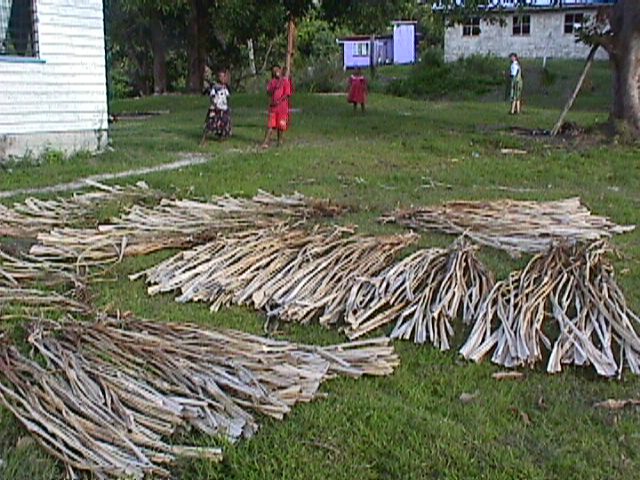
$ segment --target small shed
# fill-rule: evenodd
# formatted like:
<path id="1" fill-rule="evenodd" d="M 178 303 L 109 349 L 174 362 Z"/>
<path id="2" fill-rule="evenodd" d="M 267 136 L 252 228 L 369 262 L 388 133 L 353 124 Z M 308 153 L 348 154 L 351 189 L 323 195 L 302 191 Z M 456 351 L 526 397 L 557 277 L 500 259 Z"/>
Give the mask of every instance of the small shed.
<path id="1" fill-rule="evenodd" d="M 13 156 L 38 155 L 49 148 L 70 153 L 81 150 L 96 151 L 106 146 L 108 123 L 103 0 L 0 0 L 0 160 Z"/>
<path id="2" fill-rule="evenodd" d="M 345 37 L 338 39 L 338 43 L 343 46 L 343 64 L 345 69 L 364 68 L 369 68 L 373 59 L 374 65 L 384 65 L 393 63 L 394 53 L 394 47 L 393 36 L 389 35 L 383 36 L 355 36 Z"/>
<path id="3" fill-rule="evenodd" d="M 372 65 L 395 65 L 415 63 L 417 58 L 417 42 L 418 36 L 416 27 L 417 23 L 413 21 L 392 21 L 393 33 L 385 35 L 363 35 L 343 37 L 336 41 L 343 47 L 343 64 L 345 69 L 362 68 L 368 68 Z"/>

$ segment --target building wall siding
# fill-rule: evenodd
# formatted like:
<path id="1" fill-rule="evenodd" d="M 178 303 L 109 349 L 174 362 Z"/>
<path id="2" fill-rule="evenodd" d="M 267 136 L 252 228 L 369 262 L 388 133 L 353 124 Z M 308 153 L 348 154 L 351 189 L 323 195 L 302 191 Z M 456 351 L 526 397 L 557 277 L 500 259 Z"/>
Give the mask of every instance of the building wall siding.
<path id="1" fill-rule="evenodd" d="M 522 13 L 530 15 L 531 21 L 531 34 L 522 36 L 513 36 L 513 14 L 507 15 L 501 15 L 504 23 L 481 20 L 481 33 L 477 36 L 463 36 L 463 25 L 457 25 L 447 28 L 445 34 L 445 61 L 450 62 L 475 54 L 485 55 L 490 54 L 506 58 L 512 52 L 517 52 L 522 58 L 540 58 L 544 57 L 574 59 L 585 59 L 588 54 L 590 48 L 584 44 L 576 43 L 574 34 L 564 34 L 565 13 L 583 13 L 589 15 L 595 14 L 595 9 L 572 9 L 568 11 L 528 11 Z M 601 49 L 598 53 L 597 59 L 608 59 L 606 53 Z"/>
<path id="2" fill-rule="evenodd" d="M 103 7 L 102 0 L 36 0 L 40 63 L 14 63 L 0 57 L 0 155 L 22 155 L 29 152 L 36 154 L 47 148 L 64 150 L 70 152 L 82 149 L 96 150 L 104 146 L 108 125 Z"/>
<path id="3" fill-rule="evenodd" d="M 368 68 L 370 65 L 370 55 L 362 56 L 358 56 L 354 54 L 354 50 L 358 44 L 366 45 L 370 45 L 370 41 L 347 41 L 343 43 L 343 47 L 344 57 L 343 62 L 344 68 Z"/>
<path id="4" fill-rule="evenodd" d="M 415 56 L 415 24 L 394 24 L 393 46 L 394 53 L 393 55 L 395 64 L 407 64 L 414 63 L 416 59 Z"/>

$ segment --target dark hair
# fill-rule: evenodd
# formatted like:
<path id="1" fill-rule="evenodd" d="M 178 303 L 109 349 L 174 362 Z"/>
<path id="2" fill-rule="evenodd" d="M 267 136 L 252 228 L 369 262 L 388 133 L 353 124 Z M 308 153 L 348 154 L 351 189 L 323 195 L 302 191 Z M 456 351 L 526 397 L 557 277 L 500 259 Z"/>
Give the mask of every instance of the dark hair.
<path id="1" fill-rule="evenodd" d="M 272 70 L 276 68 L 277 68 L 281 69 L 282 67 L 278 64 L 274 64 L 271 68 Z"/>

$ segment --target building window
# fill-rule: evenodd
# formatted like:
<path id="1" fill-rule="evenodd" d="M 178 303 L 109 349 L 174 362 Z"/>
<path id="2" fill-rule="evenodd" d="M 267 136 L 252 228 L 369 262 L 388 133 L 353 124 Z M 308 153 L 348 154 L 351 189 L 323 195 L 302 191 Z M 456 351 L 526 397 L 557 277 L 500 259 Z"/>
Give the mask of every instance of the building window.
<path id="1" fill-rule="evenodd" d="M 585 23 L 588 17 L 581 13 L 565 14 L 564 31 L 565 34 L 573 34 L 582 27 Z"/>
<path id="2" fill-rule="evenodd" d="M 480 35 L 481 30 L 480 29 L 480 17 L 472 17 L 465 20 L 463 24 L 463 28 L 462 32 L 463 36 L 476 36 Z"/>
<path id="3" fill-rule="evenodd" d="M 369 42 L 359 42 L 353 44 L 353 56 L 356 57 L 369 57 L 369 46 L 370 48 Z"/>
<path id="4" fill-rule="evenodd" d="M 513 16 L 513 36 L 520 36 L 529 35 L 531 30 L 531 19 L 530 15 L 520 15 L 516 16 Z"/>
<path id="5" fill-rule="evenodd" d="M 36 13 L 35 0 L 0 0 L 0 56 L 11 56 L 34 57 L 38 57 L 38 42 L 36 24 Z"/>

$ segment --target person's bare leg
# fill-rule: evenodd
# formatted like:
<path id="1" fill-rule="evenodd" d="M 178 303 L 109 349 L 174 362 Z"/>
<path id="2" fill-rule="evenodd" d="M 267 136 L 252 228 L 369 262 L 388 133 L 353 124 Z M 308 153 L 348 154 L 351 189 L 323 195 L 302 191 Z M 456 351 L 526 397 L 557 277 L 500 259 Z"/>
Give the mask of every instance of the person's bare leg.
<path id="1" fill-rule="evenodd" d="M 366 107 L 365 109 L 365 105 L 363 102 L 361 105 L 361 109 L 362 113 L 365 113 Z"/>
<path id="2" fill-rule="evenodd" d="M 513 115 L 517 114 L 516 113 L 516 101 L 513 101 L 511 104 L 510 114 Z"/>
<path id="3" fill-rule="evenodd" d="M 520 114 L 522 110 L 521 109 L 521 100 L 518 100 L 516 103 L 516 109 L 518 114 Z"/>
<path id="4" fill-rule="evenodd" d="M 207 137 L 207 133 L 208 132 L 204 131 L 200 144 L 200 146 L 204 146 L 206 143 Z"/>
<path id="5" fill-rule="evenodd" d="M 357 112 L 357 103 L 353 103 L 353 109 L 354 113 Z"/>
<path id="6" fill-rule="evenodd" d="M 265 136 L 265 138 L 262 144 L 262 148 L 267 149 L 265 148 L 269 148 L 271 140 L 272 134 L 272 129 L 268 127 Z"/>
<path id="7" fill-rule="evenodd" d="M 278 148 L 282 144 L 283 140 L 282 130 L 278 129 L 277 132 L 277 144 Z"/>

